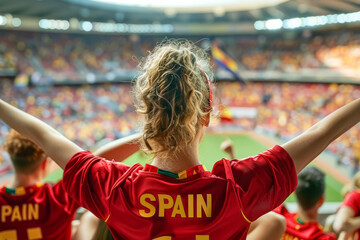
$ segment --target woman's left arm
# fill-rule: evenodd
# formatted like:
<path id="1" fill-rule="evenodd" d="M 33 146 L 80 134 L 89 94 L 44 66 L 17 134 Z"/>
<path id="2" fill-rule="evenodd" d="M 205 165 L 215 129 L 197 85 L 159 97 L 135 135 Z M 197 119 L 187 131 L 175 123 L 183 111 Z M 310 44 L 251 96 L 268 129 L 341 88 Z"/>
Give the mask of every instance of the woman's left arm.
<path id="1" fill-rule="evenodd" d="M 82 151 L 82 149 L 74 143 L 72 142 L 46 123 L 15 107 L 11 105 L 0 99 L 0 119 L 1 119 L 12 128 L 31 140 L 42 148 L 46 153 L 50 157 L 63 169 L 64 169 L 69 159 L 76 153 Z"/>

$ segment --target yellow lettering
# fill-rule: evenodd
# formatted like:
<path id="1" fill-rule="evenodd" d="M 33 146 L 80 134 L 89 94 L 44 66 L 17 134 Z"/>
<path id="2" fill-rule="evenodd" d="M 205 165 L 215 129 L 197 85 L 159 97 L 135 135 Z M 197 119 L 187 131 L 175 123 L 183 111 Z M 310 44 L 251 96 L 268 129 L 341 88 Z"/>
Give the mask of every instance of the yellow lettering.
<path id="1" fill-rule="evenodd" d="M 139 214 L 143 217 L 151 217 L 155 214 L 156 210 L 156 208 L 150 203 L 145 200 L 148 199 L 151 201 L 156 201 L 154 195 L 150 194 L 142 194 L 140 198 L 140 201 L 141 205 L 148 209 L 150 211 L 146 212 L 145 210 L 141 209 L 139 210 Z"/>
<path id="2" fill-rule="evenodd" d="M 11 206 L 7 205 L 3 205 L 2 207 L 1 205 L 1 221 L 4 222 L 6 221 L 6 217 L 11 215 L 12 210 Z"/>
<path id="3" fill-rule="evenodd" d="M 209 235 L 195 235 L 195 240 L 208 240 L 210 239 Z M 171 236 L 163 236 L 159 237 L 158 237 L 151 240 L 172 240 Z"/>
<path id="4" fill-rule="evenodd" d="M 8 230 L 0 232 L 0 240 L 17 240 L 17 235 L 16 230 Z"/>
<path id="5" fill-rule="evenodd" d="M 22 206 L 22 219 L 23 221 L 27 220 L 27 206 L 28 205 L 24 204 Z"/>
<path id="6" fill-rule="evenodd" d="M 194 196 L 193 194 L 189 194 L 188 197 L 188 216 L 189 218 L 193 218 L 194 216 Z"/>
<path id="7" fill-rule="evenodd" d="M 196 235 L 196 240 L 209 240 L 209 235 Z"/>
<path id="8" fill-rule="evenodd" d="M 37 204 L 29 204 L 28 207 L 28 220 L 35 220 L 39 219 L 39 205 Z"/>
<path id="9" fill-rule="evenodd" d="M 174 202 L 171 196 L 170 196 L 166 194 L 158 194 L 159 202 L 159 217 L 164 217 L 164 215 L 165 209 L 169 209 L 173 207 Z M 167 200 L 167 203 L 165 203 L 165 200 Z"/>
<path id="10" fill-rule="evenodd" d="M 39 227 L 35 227 L 37 228 L 29 228 L 27 229 L 28 239 L 31 240 L 37 240 L 42 239 L 42 235 L 41 228 Z"/>
<path id="11" fill-rule="evenodd" d="M 179 196 L 178 194 L 174 205 L 173 211 L 171 217 L 176 217 L 177 214 L 180 214 L 182 218 L 185 218 L 186 216 L 184 208 L 180 194 Z"/>
<path id="12" fill-rule="evenodd" d="M 202 194 L 197 194 L 197 217 L 200 218 L 202 217 L 202 209 L 207 217 L 211 217 L 212 203 L 212 196 L 211 194 L 207 194 L 207 199 L 206 203 L 202 195 Z"/>
<path id="13" fill-rule="evenodd" d="M 281 240 L 300 240 L 298 238 L 288 233 L 285 233 L 281 238 Z"/>
<path id="14" fill-rule="evenodd" d="M 19 206 L 14 206 L 12 213 L 11 220 L 11 222 L 14 222 L 16 220 L 20 221 L 22 220 L 21 217 L 20 213 Z"/>

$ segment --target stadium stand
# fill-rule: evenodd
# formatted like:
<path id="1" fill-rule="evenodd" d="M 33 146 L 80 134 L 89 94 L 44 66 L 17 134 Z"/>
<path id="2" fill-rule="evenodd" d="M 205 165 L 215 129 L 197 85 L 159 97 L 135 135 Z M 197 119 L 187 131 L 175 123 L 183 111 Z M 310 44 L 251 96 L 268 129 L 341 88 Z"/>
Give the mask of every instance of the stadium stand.
<path id="1" fill-rule="evenodd" d="M 24 74 L 30 77 L 33 83 L 90 82 L 97 82 L 127 80 L 132 79 L 136 74 L 136 68 L 139 58 L 145 55 L 146 51 L 151 49 L 164 37 L 142 35 L 97 35 L 45 33 L 13 31 L 8 31 L 0 36 L 0 73 L 11 73 L 15 75 Z M 356 32 L 351 33 L 338 30 L 334 32 L 314 32 L 312 36 L 305 36 L 300 32 L 284 39 L 283 36 L 261 35 L 232 37 L 222 36 L 212 36 L 204 42 L 215 39 L 226 49 L 239 64 L 239 74 L 247 79 L 260 80 L 276 79 L 284 81 L 291 80 L 306 81 L 345 82 L 350 80 L 358 83 L 360 70 L 357 64 L 360 57 L 360 46 L 359 37 L 360 33 Z M 200 40 L 195 37 L 186 37 L 195 41 Z"/>
<path id="2" fill-rule="evenodd" d="M 0 93 L 4 99 L 46 121 L 59 130 L 66 136 L 75 141 L 81 146 L 88 149 L 104 138 L 112 140 L 127 135 L 136 131 L 136 124 L 138 120 L 133 108 L 130 93 L 130 83 L 125 83 L 67 86 L 38 86 L 22 89 L 13 88 L 12 81 L 3 79 L 0 88 Z M 266 83 L 260 82 L 244 85 L 238 82 L 219 81 L 216 85 L 216 99 L 231 109 L 236 107 L 257 109 L 257 115 L 253 118 L 242 117 L 233 119 L 229 122 L 224 123 L 220 122 L 217 127 L 225 126 L 237 129 L 256 130 L 285 139 L 289 139 L 297 135 L 322 118 L 342 105 L 360 97 L 360 86 L 352 85 L 305 83 L 290 84 L 286 83 Z M 357 163 L 359 158 L 360 134 L 359 125 L 341 137 L 327 149 L 338 156 L 338 163 L 352 167 L 355 174 L 359 167 Z M 271 98 L 264 104 L 263 97 L 270 92 Z M 0 135 L 3 136 L 7 130 L 4 126 Z"/>

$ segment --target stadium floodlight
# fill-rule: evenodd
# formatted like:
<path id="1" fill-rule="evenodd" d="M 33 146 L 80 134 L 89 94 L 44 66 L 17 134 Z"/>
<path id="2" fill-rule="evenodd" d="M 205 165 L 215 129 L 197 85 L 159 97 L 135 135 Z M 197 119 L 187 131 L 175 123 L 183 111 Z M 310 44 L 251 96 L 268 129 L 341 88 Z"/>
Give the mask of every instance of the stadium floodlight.
<path id="1" fill-rule="evenodd" d="M 0 16 L 0 25 L 5 25 L 7 22 L 6 17 L 5 17 L 1 15 Z"/>
<path id="2" fill-rule="evenodd" d="M 65 20 L 61 20 L 47 19 L 41 19 L 38 24 L 39 24 L 39 27 L 43 29 L 60 30 L 68 30 L 70 26 L 70 25 L 69 21 Z"/>
<path id="3" fill-rule="evenodd" d="M 68 30 L 70 28 L 70 24 L 69 21 L 65 20 L 58 20 L 59 22 L 58 21 L 58 26 L 59 30 Z"/>
<path id="4" fill-rule="evenodd" d="M 254 28 L 257 30 L 275 30 L 283 28 L 286 29 L 292 29 L 309 27 L 312 28 L 325 25 L 332 24 L 340 24 L 356 22 L 360 22 L 360 10 L 359 12 L 336 14 L 317 16 L 312 16 L 300 18 L 295 18 L 280 20 L 282 19 L 273 19 L 266 21 L 256 21 L 254 24 Z"/>
<path id="5" fill-rule="evenodd" d="M 335 14 L 330 14 L 332 15 L 327 15 L 329 25 L 330 24 L 334 24 L 338 23 L 337 19 L 337 15 Z"/>
<path id="6" fill-rule="evenodd" d="M 117 28 L 116 24 L 112 23 L 107 23 L 95 22 L 92 24 L 93 28 L 91 29 L 89 30 L 91 30 L 99 32 L 116 32 L 116 28 Z"/>
<path id="7" fill-rule="evenodd" d="M 347 19 L 345 14 L 339 14 L 337 17 L 337 22 L 340 23 L 345 23 Z"/>
<path id="8" fill-rule="evenodd" d="M 313 16 L 309 17 L 306 17 L 304 20 L 304 25 L 310 27 L 316 26 L 318 24 L 318 20 L 317 17 Z"/>
<path id="9" fill-rule="evenodd" d="M 12 19 L 12 24 L 14 27 L 18 27 L 21 26 L 22 21 L 21 20 L 21 19 L 16 17 Z"/>
<path id="10" fill-rule="evenodd" d="M 328 23 L 328 18 L 325 16 L 317 16 L 317 21 L 319 25 L 324 25 Z"/>
<path id="11" fill-rule="evenodd" d="M 49 20 L 45 19 L 41 19 L 39 22 L 39 27 L 43 29 L 49 29 L 50 28 L 50 24 Z"/>
<path id="12" fill-rule="evenodd" d="M 353 12 L 355 13 L 350 13 L 346 14 L 346 22 L 353 22 L 360 21 L 360 12 Z"/>
<path id="13" fill-rule="evenodd" d="M 256 21 L 254 24 L 254 28 L 257 30 L 265 30 L 266 29 L 265 25 L 265 21 Z"/>
<path id="14" fill-rule="evenodd" d="M 93 28 L 93 24 L 91 22 L 87 21 L 82 21 L 84 22 L 80 22 L 80 28 L 84 31 L 88 32 L 92 30 Z"/>
<path id="15" fill-rule="evenodd" d="M 283 21 L 283 27 L 286 29 L 291 29 L 298 28 L 302 26 L 302 20 L 299 18 L 294 18 L 290 19 L 287 19 Z"/>
<path id="16" fill-rule="evenodd" d="M 270 30 L 277 30 L 282 28 L 283 24 L 282 20 L 280 19 L 269 19 L 271 20 L 267 20 L 265 23 L 266 28 Z"/>

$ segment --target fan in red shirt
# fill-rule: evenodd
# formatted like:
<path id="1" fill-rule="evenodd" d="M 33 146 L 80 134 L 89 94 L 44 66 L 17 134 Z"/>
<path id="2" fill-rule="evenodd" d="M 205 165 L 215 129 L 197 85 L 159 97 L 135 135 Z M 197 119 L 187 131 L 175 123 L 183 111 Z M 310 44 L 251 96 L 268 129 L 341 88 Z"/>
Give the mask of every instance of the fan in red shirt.
<path id="1" fill-rule="evenodd" d="M 274 210 L 274 211 L 282 215 L 286 218 L 286 231 L 282 238 L 292 240 L 292 239 L 315 240 L 336 240 L 336 235 L 325 233 L 322 226 L 318 222 L 318 209 L 320 208 L 324 201 L 325 186 L 324 173 L 314 167 L 307 167 L 298 174 L 298 185 L 295 191 L 296 198 L 298 203 L 298 209 L 297 213 L 289 213 L 283 204 Z"/>
<path id="2" fill-rule="evenodd" d="M 134 91 L 137 112 L 144 116 L 144 126 L 139 140 L 144 151 L 154 156 L 153 161 L 145 166 L 138 164 L 132 166 L 108 161 L 83 150 L 43 122 L 0 100 L 0 118 L 10 126 L 30 138 L 45 150 L 47 154 L 64 169 L 64 188 L 68 193 L 102 220 L 106 221 L 115 239 L 198 239 L 245 239 L 251 222 L 279 205 L 295 188 L 297 180 L 296 175 L 336 138 L 360 121 L 360 98 L 336 111 L 296 138 L 280 146 L 276 146 L 260 154 L 241 161 L 223 159 L 216 163 L 211 173 L 202 167 L 198 154 L 199 144 L 209 123 L 212 106 L 211 94 L 208 76 L 212 76 L 209 63 L 209 58 L 203 50 L 186 41 L 169 40 L 156 47 L 140 66 L 140 71 Z M 117 147 L 116 153 L 129 153 L 129 144 L 124 139 L 122 147 Z"/>
<path id="3" fill-rule="evenodd" d="M 43 184 L 41 182 L 46 173 L 46 169 L 49 162 L 43 150 L 28 139 L 24 137 L 12 130 L 8 135 L 5 142 L 5 149 L 9 154 L 15 170 L 14 181 L 8 188 L 4 186 L 0 187 L 0 239 L 21 239 L 25 240 L 30 239 L 57 239 L 62 240 L 71 239 L 71 223 L 74 217 L 78 204 L 70 198 L 68 194 L 64 191 L 61 180 L 58 184 L 52 185 L 47 183 Z"/>
<path id="4" fill-rule="evenodd" d="M 345 198 L 336 215 L 333 227 L 335 231 L 344 234 L 344 239 L 351 239 L 356 240 L 360 239 L 360 190 L 358 189 L 346 194 Z M 346 238 L 351 237 L 352 238 Z"/>

